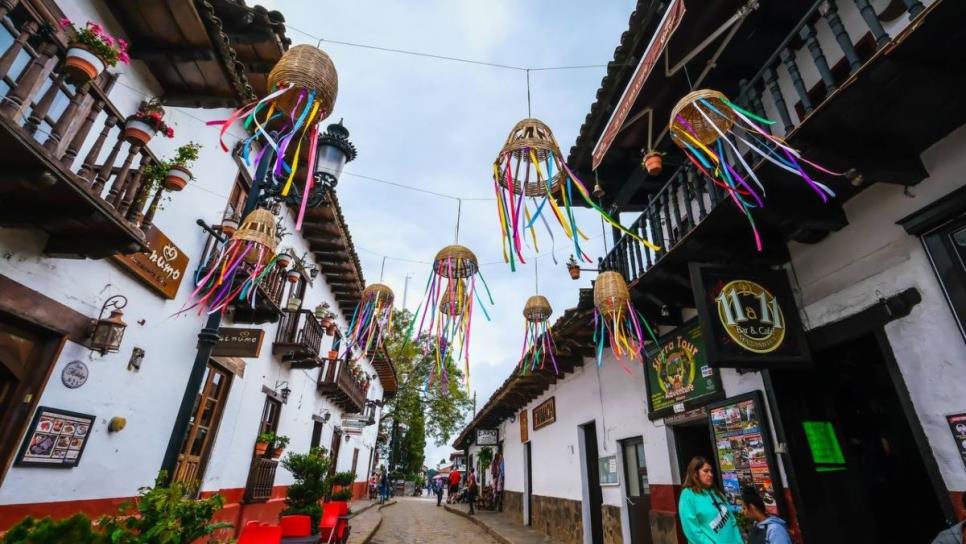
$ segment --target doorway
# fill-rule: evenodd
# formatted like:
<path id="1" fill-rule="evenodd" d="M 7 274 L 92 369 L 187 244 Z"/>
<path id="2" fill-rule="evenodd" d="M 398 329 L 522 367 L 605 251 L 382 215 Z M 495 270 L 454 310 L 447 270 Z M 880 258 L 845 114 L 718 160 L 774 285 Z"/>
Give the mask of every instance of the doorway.
<path id="1" fill-rule="evenodd" d="M 715 467 L 714 456 L 715 452 L 712 441 L 707 417 L 702 417 L 698 419 L 673 425 L 674 440 L 680 479 L 683 484 L 687 471 L 687 467 L 693 457 L 699 456 L 704 457 Z"/>
<path id="2" fill-rule="evenodd" d="M 599 459 L 598 445 L 595 421 L 579 426 L 582 436 L 586 478 L 584 480 L 585 489 L 583 505 L 585 522 L 589 518 L 589 525 L 585 524 L 584 542 L 592 544 L 602 544 L 603 540 L 602 517 L 602 491 L 600 486 Z"/>
<path id="3" fill-rule="evenodd" d="M 928 542 L 946 526 L 944 512 L 916 437 L 923 435 L 916 418 L 884 333 L 881 329 L 813 353 L 814 369 L 770 371 L 771 382 L 785 432 L 789 457 L 796 473 L 801 501 L 803 531 L 808 541 L 832 544 L 855 542 Z"/>
<path id="4" fill-rule="evenodd" d="M 622 440 L 620 444 L 623 455 L 624 474 L 627 509 L 631 541 L 631 544 L 651 544 L 650 511 L 650 493 L 644 449 L 643 438 L 637 437 L 632 439 Z"/>
<path id="5" fill-rule="evenodd" d="M 532 459 L 531 442 L 524 443 L 524 465 L 525 469 L 524 476 L 524 489 L 523 512 L 523 524 L 526 526 L 532 526 Z"/>
<path id="6" fill-rule="evenodd" d="M 193 409 L 174 473 L 173 481 L 197 483 L 200 491 L 205 470 L 217 433 L 231 383 L 231 374 L 217 366 L 209 362 L 204 379 Z"/>

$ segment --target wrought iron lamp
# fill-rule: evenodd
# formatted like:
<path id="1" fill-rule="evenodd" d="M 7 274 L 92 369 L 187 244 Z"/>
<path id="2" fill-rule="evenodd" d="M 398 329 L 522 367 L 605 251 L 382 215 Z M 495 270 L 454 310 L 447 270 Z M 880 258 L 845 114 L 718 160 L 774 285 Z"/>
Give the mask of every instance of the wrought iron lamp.
<path id="1" fill-rule="evenodd" d="M 348 140 L 349 132 L 344 126 L 341 119 L 338 124 L 329 124 L 325 133 L 319 136 L 315 164 L 316 170 L 314 174 L 320 188 L 331 189 L 335 188 L 342 173 L 345 164 L 355 159 L 357 155 L 356 147 Z"/>
<path id="2" fill-rule="evenodd" d="M 119 350 L 127 324 L 122 319 L 123 314 L 122 309 L 127 306 L 128 299 L 122 295 L 114 295 L 107 299 L 102 306 L 97 320 L 92 320 L 89 344 L 92 351 L 98 351 L 103 355 L 107 353 L 115 353 Z M 110 316 L 105 319 L 104 314 L 110 309 Z"/>
<path id="3" fill-rule="evenodd" d="M 283 403 L 287 404 L 287 401 L 291 393 L 291 390 L 287 381 L 276 381 L 275 388 L 278 392 Z M 279 386 L 282 386 L 282 389 L 278 390 Z"/>

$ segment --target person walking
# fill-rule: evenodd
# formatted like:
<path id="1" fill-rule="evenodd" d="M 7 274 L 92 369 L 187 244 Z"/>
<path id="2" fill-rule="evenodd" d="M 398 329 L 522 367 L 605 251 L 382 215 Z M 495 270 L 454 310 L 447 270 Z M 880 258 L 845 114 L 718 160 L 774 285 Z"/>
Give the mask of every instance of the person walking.
<path id="1" fill-rule="evenodd" d="M 380 476 L 379 486 L 380 498 L 380 504 L 384 504 L 388 498 L 389 492 L 389 479 L 386 471 L 384 469 Z"/>
<path id="2" fill-rule="evenodd" d="M 437 498 L 437 508 L 441 505 L 444 489 L 444 484 L 442 478 L 438 478 L 433 480 L 433 486 L 434 492 Z"/>
<path id="3" fill-rule="evenodd" d="M 961 521 L 942 531 L 935 537 L 931 544 L 962 544 L 966 543 L 966 521 Z M 966 492 L 962 496 L 963 509 L 966 509 Z"/>
<path id="4" fill-rule="evenodd" d="M 746 516 L 755 523 L 749 532 L 749 544 L 792 544 L 792 540 L 787 530 L 785 521 L 779 517 L 768 513 L 765 507 L 763 500 L 755 488 L 746 486 L 742 493 L 742 499 Z"/>
<path id="5" fill-rule="evenodd" d="M 459 471 L 454 468 L 449 475 L 449 479 L 448 502 L 453 503 L 459 490 L 459 486 L 461 478 Z"/>
<path id="6" fill-rule="evenodd" d="M 475 472 L 475 468 L 470 467 L 466 482 L 467 497 L 469 502 L 469 515 L 475 515 L 475 502 L 478 491 L 478 487 Z"/>
<path id="7" fill-rule="evenodd" d="M 714 477 L 712 466 L 708 460 L 700 456 L 696 456 L 689 463 L 679 502 L 678 509 L 683 532 L 690 544 L 743 544 L 743 539 L 738 528 L 735 516 L 725 498 Z"/>

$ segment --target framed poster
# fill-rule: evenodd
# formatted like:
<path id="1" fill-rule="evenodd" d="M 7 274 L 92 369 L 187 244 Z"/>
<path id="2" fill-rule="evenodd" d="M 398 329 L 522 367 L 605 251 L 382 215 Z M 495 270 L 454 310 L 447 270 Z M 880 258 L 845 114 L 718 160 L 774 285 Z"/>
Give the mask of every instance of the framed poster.
<path id="1" fill-rule="evenodd" d="M 33 467 L 72 468 L 78 465 L 91 433 L 96 416 L 41 406 L 37 409 L 15 462 L 15 466 Z"/>
<path id="2" fill-rule="evenodd" d="M 728 501 L 741 507 L 742 488 L 749 486 L 754 487 L 762 498 L 767 511 L 778 516 L 783 509 L 780 505 L 780 482 L 770 438 L 770 431 L 759 391 L 749 393 L 723 400 L 709 405 L 709 421 L 715 452 L 717 474 Z"/>
<path id="3" fill-rule="evenodd" d="M 556 418 L 555 405 L 555 397 L 550 397 L 545 401 L 532 409 L 533 423 L 533 429 L 538 430 L 555 422 Z"/>
<path id="4" fill-rule="evenodd" d="M 728 268 L 691 263 L 689 267 L 700 325 L 704 332 L 707 359 L 712 366 L 756 369 L 775 368 L 797 368 L 809 366 L 811 359 L 806 339 L 799 317 L 799 311 L 785 272 L 766 269 L 751 269 Z"/>
<path id="5" fill-rule="evenodd" d="M 966 413 L 962 413 L 958 414 L 952 414 L 946 416 L 952 434 L 957 445 L 957 448 L 963 461 L 964 465 L 966 465 Z"/>
<path id="6" fill-rule="evenodd" d="M 499 439 L 498 440 L 499 434 L 497 429 L 477 429 L 476 434 L 476 445 L 481 446 L 494 446 L 498 445 Z"/>
<path id="7" fill-rule="evenodd" d="M 612 455 L 610 456 L 598 458 L 599 478 L 599 484 L 602 486 L 615 486 L 619 485 L 619 478 L 616 455 Z"/>
<path id="8" fill-rule="evenodd" d="M 693 409 L 725 396 L 718 370 L 710 366 L 707 360 L 701 327 L 695 320 L 662 337 L 659 345 L 648 352 L 645 373 L 645 386 L 648 409 L 648 418 L 654 420 Z"/>

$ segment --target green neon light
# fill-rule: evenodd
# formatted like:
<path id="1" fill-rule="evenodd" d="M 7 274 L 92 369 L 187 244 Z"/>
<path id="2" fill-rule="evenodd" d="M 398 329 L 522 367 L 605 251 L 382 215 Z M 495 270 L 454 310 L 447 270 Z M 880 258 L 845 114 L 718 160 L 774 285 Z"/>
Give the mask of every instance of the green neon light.
<path id="1" fill-rule="evenodd" d="M 830 421 L 802 421 L 803 427 L 811 452 L 813 460 L 816 465 L 845 465 L 846 462 L 834 429 Z M 820 467 L 817 471 L 828 472 L 830 467 Z"/>

